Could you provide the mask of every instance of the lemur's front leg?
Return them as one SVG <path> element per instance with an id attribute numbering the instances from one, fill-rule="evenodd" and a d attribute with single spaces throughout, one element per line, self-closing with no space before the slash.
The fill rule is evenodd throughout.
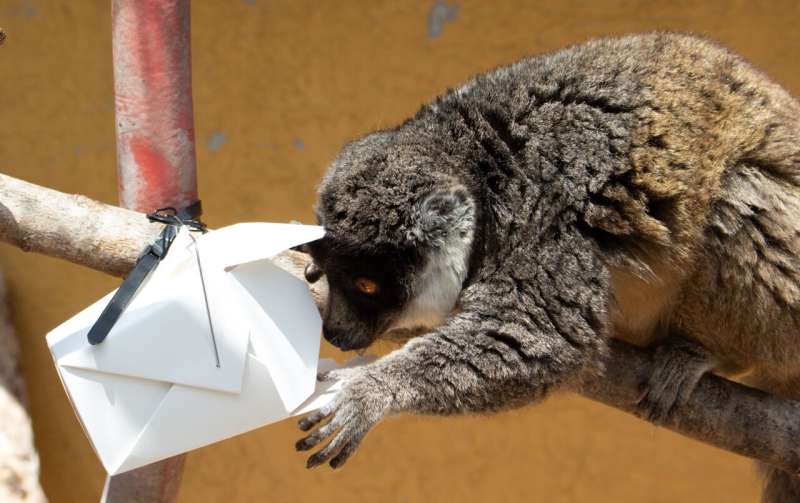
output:
<path id="1" fill-rule="evenodd" d="M 300 421 L 299 426 L 304 432 L 320 425 L 326 419 L 330 420 L 296 444 L 297 450 L 308 450 L 330 438 L 330 443 L 309 458 L 307 466 L 312 467 L 330 460 L 331 467 L 338 468 L 353 454 L 368 431 L 384 417 L 402 412 L 443 415 L 486 412 L 516 407 L 539 400 L 550 390 L 577 374 L 602 346 L 607 287 L 603 275 L 580 266 L 589 266 L 571 251 L 550 265 L 561 272 L 557 276 L 545 263 L 538 266 L 526 280 L 515 280 L 506 275 L 504 281 L 474 285 L 463 292 L 463 311 L 449 319 L 444 326 L 408 342 L 404 347 L 369 365 L 335 372 L 333 377 L 344 379 L 344 386 L 333 402 Z"/>

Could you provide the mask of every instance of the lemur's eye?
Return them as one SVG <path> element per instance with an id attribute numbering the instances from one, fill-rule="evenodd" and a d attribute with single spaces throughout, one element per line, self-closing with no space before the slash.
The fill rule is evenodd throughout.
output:
<path id="1" fill-rule="evenodd" d="M 354 283 L 358 290 L 363 293 L 367 295 L 372 295 L 376 294 L 379 290 L 378 284 L 374 281 L 368 278 L 364 277 L 359 277 L 355 279 Z"/>

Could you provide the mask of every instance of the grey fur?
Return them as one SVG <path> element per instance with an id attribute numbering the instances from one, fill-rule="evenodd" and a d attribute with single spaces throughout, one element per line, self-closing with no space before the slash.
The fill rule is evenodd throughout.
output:
<path id="1" fill-rule="evenodd" d="M 685 35 L 651 34 L 595 41 L 491 71 L 440 97 L 396 129 L 374 133 L 345 147 L 323 179 L 317 211 L 327 237 L 310 247 L 315 261 L 328 278 L 330 294 L 325 316 L 325 336 L 344 350 L 365 347 L 386 331 L 420 292 L 419 276 L 441 251 L 469 241 L 472 249 L 459 266 L 468 270 L 455 312 L 441 325 L 363 369 L 334 373 L 346 384 L 334 403 L 300 423 L 307 430 L 331 416 L 331 423 L 297 444 L 304 450 L 331 436 L 334 441 L 309 460 L 311 466 L 327 461 L 338 467 L 352 454 L 368 430 L 387 415 L 405 412 L 436 414 L 484 413 L 530 404 L 586 372 L 598 372 L 609 335 L 647 345 L 675 330 L 693 341 L 682 353 L 662 343 L 643 405 L 659 415 L 682 402 L 712 360 L 722 368 L 754 370 L 766 389 L 794 396 L 800 388 L 800 346 L 795 342 L 800 320 L 800 107 L 788 94 L 737 57 L 706 41 Z M 376 276 L 383 290 L 371 299 L 351 287 L 358 275 Z"/>

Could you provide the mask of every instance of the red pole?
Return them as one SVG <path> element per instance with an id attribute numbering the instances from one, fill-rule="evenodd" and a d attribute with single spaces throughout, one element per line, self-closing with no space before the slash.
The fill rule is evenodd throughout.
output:
<path id="1" fill-rule="evenodd" d="M 197 190 L 191 79 L 190 24 L 190 0 L 112 0 L 114 74 L 119 192 L 121 206 L 144 212 L 167 206 L 183 208 L 198 200 Z"/>
<path id="2" fill-rule="evenodd" d="M 191 86 L 190 0 L 112 0 L 112 37 L 116 119 L 118 175 L 120 206 L 146 213 L 164 207 L 185 208 L 198 200 Z M 170 503 L 176 501 L 185 457 L 181 455 L 107 479 L 102 499 L 105 503 Z"/>

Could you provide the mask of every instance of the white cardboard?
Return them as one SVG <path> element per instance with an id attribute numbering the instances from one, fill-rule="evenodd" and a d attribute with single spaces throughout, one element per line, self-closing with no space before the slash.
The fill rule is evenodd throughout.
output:
<path id="1" fill-rule="evenodd" d="M 305 284 L 268 260 L 285 249 L 323 237 L 321 227 L 286 224 L 249 223 L 233 225 L 199 236 L 182 228 L 166 256 L 140 289 L 104 342 L 92 347 L 85 336 L 113 294 L 109 294 L 50 332 L 46 338 L 64 387 L 93 446 L 109 474 L 117 474 L 320 407 L 331 400 L 338 388 L 336 383 L 316 383 L 321 326 L 319 314 Z M 217 367 L 194 246 L 199 252 L 220 363 Z"/>

